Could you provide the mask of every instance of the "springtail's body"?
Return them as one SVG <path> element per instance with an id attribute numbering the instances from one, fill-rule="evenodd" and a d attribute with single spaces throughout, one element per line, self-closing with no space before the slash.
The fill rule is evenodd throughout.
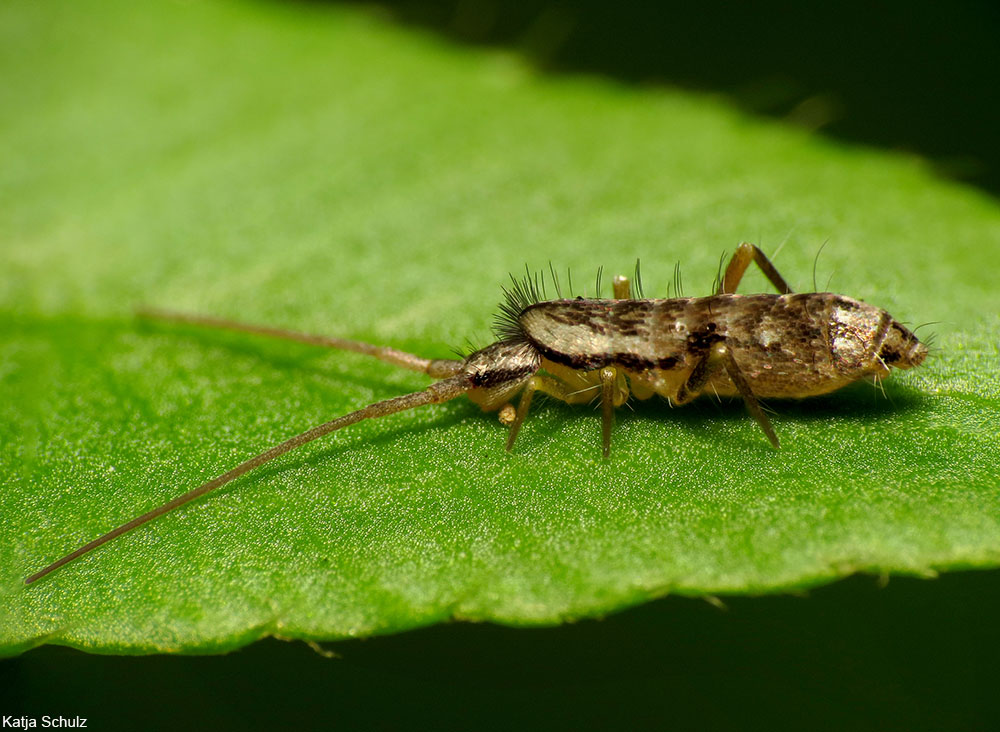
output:
<path id="1" fill-rule="evenodd" d="M 530 279 L 514 283 L 498 316 L 498 341 L 463 358 L 431 360 L 389 348 L 206 317 L 147 311 L 146 316 L 257 333 L 363 353 L 440 380 L 424 390 L 382 401 L 308 430 L 252 458 L 224 474 L 123 525 L 62 558 L 25 580 L 29 583 L 118 536 L 204 494 L 297 447 L 356 422 L 448 400 L 464 394 L 487 411 L 499 411 L 501 421 L 510 425 L 506 449 L 511 450 L 537 390 L 570 404 L 601 400 L 603 455 L 608 457 L 614 410 L 632 396 L 644 400 L 656 394 L 679 406 L 704 393 L 740 397 L 776 449 L 780 443 L 758 401 L 759 397 L 801 398 L 827 393 L 863 378 L 882 379 L 894 368 L 910 368 L 924 362 L 928 348 L 884 310 L 844 296 L 828 293 L 794 294 L 766 257 L 755 245 L 742 243 L 732 258 L 714 295 L 699 298 L 633 299 L 629 280 L 618 276 L 614 282 L 615 299 L 562 299 L 543 301 Z M 735 291 L 749 263 L 755 262 L 781 294 L 735 295 Z M 517 408 L 511 403 L 520 394 Z"/>

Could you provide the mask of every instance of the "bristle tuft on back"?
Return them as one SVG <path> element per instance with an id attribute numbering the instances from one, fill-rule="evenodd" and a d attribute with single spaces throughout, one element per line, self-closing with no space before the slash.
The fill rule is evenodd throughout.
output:
<path id="1" fill-rule="evenodd" d="M 494 319 L 494 333 L 499 340 L 505 342 L 521 341 L 525 338 L 519 322 L 519 317 L 524 310 L 532 305 L 543 301 L 544 293 L 538 276 L 533 277 L 526 267 L 525 275 L 520 279 L 510 274 L 511 286 L 502 288 L 504 299 L 500 304 L 500 309 Z"/>

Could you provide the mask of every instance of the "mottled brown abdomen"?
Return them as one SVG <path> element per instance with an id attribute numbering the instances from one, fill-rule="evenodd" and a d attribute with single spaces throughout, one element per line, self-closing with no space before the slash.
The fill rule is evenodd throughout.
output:
<path id="1" fill-rule="evenodd" d="M 525 338 L 547 361 L 586 371 L 612 365 L 651 385 L 658 392 L 670 397 L 714 345 L 725 342 L 756 395 L 767 397 L 803 397 L 829 392 L 868 374 L 884 375 L 889 370 L 878 354 L 890 328 L 901 327 L 885 311 L 847 297 L 826 293 L 779 295 L 720 295 L 698 298 L 635 300 L 559 300 L 539 303 L 526 308 L 517 319 Z M 720 370 L 702 389 L 730 395 L 738 393 L 726 373 Z"/>

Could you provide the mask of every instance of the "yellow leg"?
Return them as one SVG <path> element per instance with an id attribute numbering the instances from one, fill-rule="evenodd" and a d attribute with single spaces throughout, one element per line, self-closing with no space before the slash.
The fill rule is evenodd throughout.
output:
<path id="1" fill-rule="evenodd" d="M 527 416 L 535 392 L 540 391 L 569 404 L 578 404 L 592 402 L 594 394 L 592 389 L 574 389 L 558 379 L 542 374 L 537 374 L 530 378 L 525 386 L 515 414 L 511 422 L 506 448 L 510 451 Z M 613 422 L 614 409 L 628 400 L 629 392 L 624 374 L 614 367 L 604 367 L 599 374 L 599 384 L 602 407 L 603 456 L 608 458 L 610 449 L 610 433 Z"/>
<path id="2" fill-rule="evenodd" d="M 636 399 L 643 400 L 647 400 L 657 393 L 651 381 L 634 374 L 630 378 L 630 383 L 631 393 Z"/>
<path id="3" fill-rule="evenodd" d="M 611 431 L 614 422 L 615 392 L 616 383 L 618 376 L 617 370 L 613 367 L 606 367 L 601 370 L 601 379 L 602 393 L 601 397 L 602 417 L 602 454 L 606 460 L 610 454 L 610 443 Z"/>
<path id="4" fill-rule="evenodd" d="M 613 294 L 615 299 L 632 299 L 631 288 L 631 284 L 629 278 L 619 275 L 614 277 L 613 282 Z"/>
<path id="5" fill-rule="evenodd" d="M 510 451 L 528 413 L 533 396 L 536 391 L 540 391 L 569 404 L 587 403 L 593 398 L 589 391 L 572 390 L 565 384 L 557 379 L 546 375 L 537 374 L 530 378 L 525 386 L 513 420 L 510 426 L 506 449 Z"/>

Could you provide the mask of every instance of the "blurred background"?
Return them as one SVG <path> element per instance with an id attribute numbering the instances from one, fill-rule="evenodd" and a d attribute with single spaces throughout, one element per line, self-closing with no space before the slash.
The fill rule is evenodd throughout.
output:
<path id="1" fill-rule="evenodd" d="M 573 2 L 470 0 L 400 0 L 396 2 L 359 2 L 395 21 L 427 29 L 461 43 L 504 46 L 519 51 L 539 68 L 558 73 L 599 73 L 629 83 L 673 86 L 717 94 L 745 111 L 779 119 L 844 140 L 919 154 L 931 161 L 942 175 L 968 181 L 995 194 L 1000 193 L 1000 146 L 996 132 L 1000 111 L 1000 95 L 994 92 L 1000 79 L 1000 4 L 987 1 L 950 3 L 887 1 L 874 3 L 855 1 L 821 4 L 771 0 L 749 4 L 722 3 L 609 3 L 596 0 Z"/>
<path id="2" fill-rule="evenodd" d="M 381 638 L 327 644 L 341 657 L 328 660 L 301 643 L 262 642 L 222 658 L 104 658 L 51 646 L 0 663 L 0 714 L 86 716 L 89 729 L 262 728 L 409 729 L 731 729 L 1000 730 L 1000 709 L 995 700 L 1000 573 L 989 571 L 949 574 L 937 580 L 853 578 L 799 597 L 730 598 L 720 606 L 673 596 L 608 618 L 547 629 L 518 630 L 487 625 L 451 624 Z M 352 3 L 377 19 L 457 44 L 509 48 L 548 75 L 597 74 L 626 84 L 677 87 L 714 95 L 742 110 L 853 143 L 914 154 L 928 160 L 939 174 L 996 196 L 1000 191 L 1000 145 L 997 138 L 1000 7 L 995 3 L 882 2 L 628 5 L 594 2 L 569 3 L 456 1 Z"/>

